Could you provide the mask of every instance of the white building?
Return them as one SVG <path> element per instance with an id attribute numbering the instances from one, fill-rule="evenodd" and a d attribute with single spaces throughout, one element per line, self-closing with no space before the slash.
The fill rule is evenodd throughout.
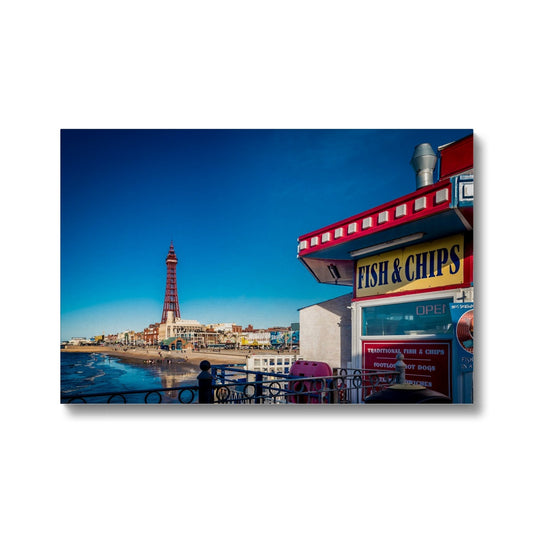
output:
<path id="1" fill-rule="evenodd" d="M 223 332 L 232 332 L 235 325 L 236 324 L 230 323 L 219 323 L 215 324 L 207 324 L 205 328 L 212 329 L 216 332 L 222 331 Z"/>
<path id="2" fill-rule="evenodd" d="M 188 320 L 174 317 L 174 311 L 168 311 L 167 318 L 167 322 L 159 324 L 159 341 L 178 337 L 183 339 L 183 340 L 192 342 L 204 337 L 205 329 L 197 320 Z"/>
<path id="3" fill-rule="evenodd" d="M 322 361 L 327 363 L 333 368 L 346 368 L 351 363 L 351 305 L 352 295 L 350 293 L 345 295 L 300 309 L 300 358 L 304 360 Z"/>
<path id="4" fill-rule="evenodd" d="M 72 337 L 68 343 L 70 345 L 76 346 L 90 344 L 94 343 L 91 340 L 84 337 Z"/>
<path id="5" fill-rule="evenodd" d="M 262 354 L 258 355 L 253 355 L 247 358 L 246 369 L 250 371 L 275 373 L 280 374 L 288 374 L 291 366 L 297 359 L 297 356 L 293 354 L 281 354 L 265 355 Z M 302 359 L 299 355 L 298 359 Z"/>
<path id="6" fill-rule="evenodd" d="M 128 330 L 117 334 L 117 341 L 118 343 L 127 344 L 131 344 L 134 342 L 135 332 L 132 330 Z"/>
<path id="7" fill-rule="evenodd" d="M 241 335 L 241 346 L 245 347 L 249 347 L 258 346 L 256 347 L 270 346 L 270 331 L 256 331 L 254 332 L 243 332 Z"/>

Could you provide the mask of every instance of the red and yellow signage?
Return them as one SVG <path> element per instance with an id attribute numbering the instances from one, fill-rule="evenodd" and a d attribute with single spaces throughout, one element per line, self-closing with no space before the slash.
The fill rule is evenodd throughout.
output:
<path id="1" fill-rule="evenodd" d="M 357 298 L 412 291 L 462 284 L 464 280 L 464 268 L 465 247 L 463 234 L 454 236 L 404 248 L 358 260 L 356 266 L 354 285 L 354 293 Z"/>

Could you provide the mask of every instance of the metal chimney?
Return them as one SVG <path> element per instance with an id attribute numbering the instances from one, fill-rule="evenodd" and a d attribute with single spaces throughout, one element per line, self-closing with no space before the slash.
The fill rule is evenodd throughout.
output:
<path id="1" fill-rule="evenodd" d="M 433 173 L 436 165 L 437 157 L 429 143 L 423 143 L 416 146 L 410 163 L 414 169 L 416 174 L 416 188 L 419 189 L 433 184 Z"/>

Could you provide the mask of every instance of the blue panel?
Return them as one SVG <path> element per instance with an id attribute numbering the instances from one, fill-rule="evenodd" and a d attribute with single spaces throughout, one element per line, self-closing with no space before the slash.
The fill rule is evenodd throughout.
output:
<path id="1" fill-rule="evenodd" d="M 450 180 L 452 184 L 452 199 L 450 207 L 455 208 L 473 207 L 474 201 L 474 179 L 473 174 L 466 174 L 453 177 Z"/>

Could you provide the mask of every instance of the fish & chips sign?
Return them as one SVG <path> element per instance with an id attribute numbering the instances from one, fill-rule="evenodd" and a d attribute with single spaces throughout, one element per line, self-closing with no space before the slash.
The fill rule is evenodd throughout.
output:
<path id="1" fill-rule="evenodd" d="M 464 239 L 462 235 L 454 236 L 404 248 L 358 260 L 356 266 L 354 292 L 356 297 L 363 297 L 455 285 L 461 285 L 464 281 Z"/>

